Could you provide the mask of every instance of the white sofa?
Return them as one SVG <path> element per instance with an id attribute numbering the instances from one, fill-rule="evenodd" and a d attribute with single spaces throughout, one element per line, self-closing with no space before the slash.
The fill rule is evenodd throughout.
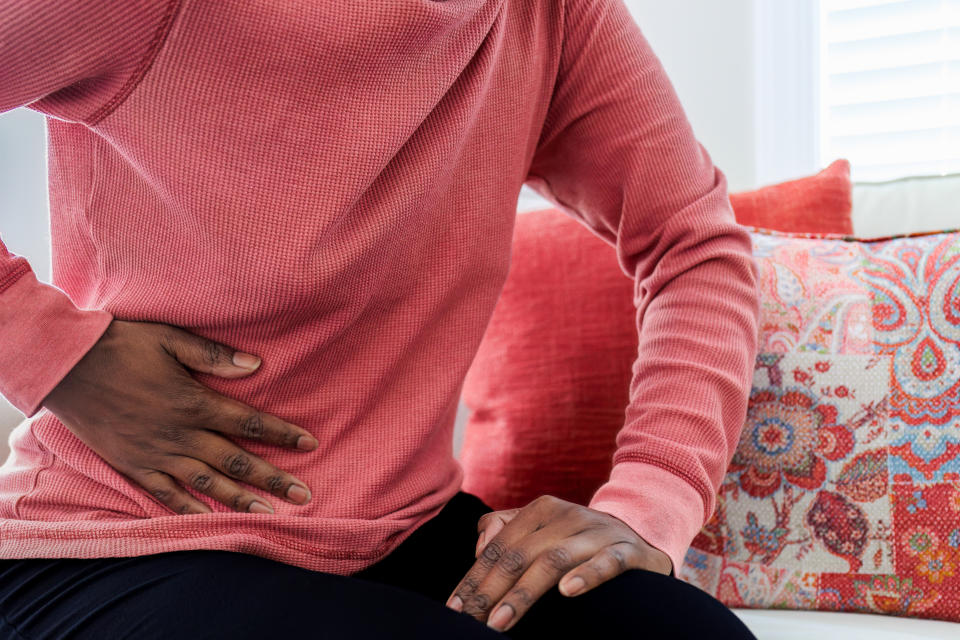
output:
<path id="1" fill-rule="evenodd" d="M 759 640 L 940 640 L 960 638 L 960 624 L 938 621 L 902 618 L 868 614 L 809 611 L 733 609 L 734 613 L 739 616 Z"/>

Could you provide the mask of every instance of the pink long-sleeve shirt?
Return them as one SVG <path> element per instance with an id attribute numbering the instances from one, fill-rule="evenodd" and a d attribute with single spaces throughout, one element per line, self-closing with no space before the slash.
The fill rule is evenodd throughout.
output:
<path id="1" fill-rule="evenodd" d="M 639 353 L 611 476 L 587 505 L 620 518 L 679 565 L 686 548 L 714 508 L 714 497 L 738 438 L 745 412 L 756 339 L 755 269 L 748 234 L 734 222 L 724 177 L 695 138 L 666 74 L 621 0 L 275 0 L 8 0 L 0 5 L 0 111 L 25 105 L 47 115 L 53 286 L 38 282 L 27 261 L 0 246 L 0 392 L 28 417 L 11 435 L 12 454 L 0 470 L 0 558 L 129 556 L 187 549 L 226 549 L 256 554 L 305 568 L 347 574 L 375 563 L 435 514 L 461 486 L 462 469 L 452 453 L 452 434 L 460 389 L 508 273 L 517 197 L 525 181 L 609 243 L 635 285 Z M 238 380 L 194 373 L 205 386 L 308 429 L 321 443 L 308 454 L 237 438 L 237 444 L 306 481 L 314 497 L 304 506 L 273 500 L 276 514 L 240 513 L 189 488 L 213 513 L 177 516 L 88 448 L 42 405 L 45 397 L 101 336 L 113 318 L 168 323 L 263 358 L 257 373 Z"/>

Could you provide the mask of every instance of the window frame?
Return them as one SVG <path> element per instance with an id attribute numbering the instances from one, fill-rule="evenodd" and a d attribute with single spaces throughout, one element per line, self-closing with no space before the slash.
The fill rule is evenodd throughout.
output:
<path id="1" fill-rule="evenodd" d="M 755 136 L 755 184 L 765 185 L 812 174 L 821 169 L 821 124 L 823 116 L 821 100 L 823 55 L 821 37 L 822 21 L 820 0 L 755 0 L 754 16 Z"/>

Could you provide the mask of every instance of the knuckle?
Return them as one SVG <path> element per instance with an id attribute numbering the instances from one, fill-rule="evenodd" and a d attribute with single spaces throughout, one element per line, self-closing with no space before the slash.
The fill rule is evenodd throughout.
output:
<path id="1" fill-rule="evenodd" d="M 540 507 L 549 507 L 553 506 L 559 502 L 558 498 L 552 495 L 544 494 L 535 499 L 533 503 L 534 504 Z"/>
<path id="2" fill-rule="evenodd" d="M 266 481 L 266 488 L 272 493 L 279 496 L 283 496 L 289 483 L 282 475 L 270 475 Z"/>
<path id="3" fill-rule="evenodd" d="M 503 556 L 505 549 L 504 545 L 501 541 L 494 539 L 487 543 L 479 559 L 484 566 L 488 569 L 498 562 L 499 559 Z"/>
<path id="4" fill-rule="evenodd" d="M 178 507 L 177 512 L 182 515 L 187 514 L 189 513 L 191 508 L 189 504 L 184 503 Z"/>
<path id="5" fill-rule="evenodd" d="M 602 563 L 609 565 L 605 567 L 600 562 L 593 560 L 582 565 L 593 574 L 595 582 L 602 582 L 611 574 L 609 563 Z M 580 577 L 587 581 L 587 576 L 580 573 Z"/>
<path id="6" fill-rule="evenodd" d="M 158 488 L 150 491 L 151 494 L 155 499 L 164 504 L 168 504 L 173 498 L 173 493 L 168 489 L 162 488 Z"/>
<path id="7" fill-rule="evenodd" d="M 515 577 L 522 574 L 527 563 L 526 555 L 522 550 L 513 548 L 506 551 L 501 558 L 497 565 L 499 569 L 508 576 Z"/>
<path id="8" fill-rule="evenodd" d="M 226 348 L 218 343 L 210 340 L 203 340 L 202 345 L 203 356 L 204 362 L 210 365 L 215 365 L 223 362 L 227 354 Z"/>
<path id="9" fill-rule="evenodd" d="M 571 557 L 567 549 L 561 546 L 557 546 L 549 549 L 544 555 L 544 559 L 548 567 L 553 570 L 559 572 L 568 570 L 572 564 Z"/>
<path id="10" fill-rule="evenodd" d="M 197 471 L 191 473 L 188 479 L 190 486 L 198 491 L 205 493 L 211 491 L 214 485 L 214 481 L 210 474 L 203 470 Z"/>
<path id="11" fill-rule="evenodd" d="M 528 608 L 533 604 L 534 600 L 533 596 L 527 588 L 521 586 L 517 586 L 508 593 L 508 599 L 512 602 L 520 603 L 521 606 L 514 606 L 515 611 L 519 612 Z"/>
<path id="12" fill-rule="evenodd" d="M 247 415 L 242 416 L 238 419 L 239 423 L 239 432 L 243 437 L 251 439 L 261 439 L 264 434 L 264 425 L 262 413 L 258 412 L 254 412 Z"/>
<path id="13" fill-rule="evenodd" d="M 549 495 L 540 495 L 532 501 L 531 506 L 543 506 L 547 503 L 549 499 Z"/>
<path id="14" fill-rule="evenodd" d="M 179 387 L 172 393 L 170 398 L 173 410 L 177 413 L 185 417 L 193 419 L 200 419 L 205 417 L 208 407 L 208 401 L 204 394 L 188 386 L 187 388 Z"/>
<path id="15" fill-rule="evenodd" d="M 240 479 L 248 477 L 252 473 L 253 466 L 249 456 L 242 453 L 230 453 L 224 457 L 222 465 L 224 470 L 232 477 Z"/>
<path id="16" fill-rule="evenodd" d="M 489 610 L 491 603 L 491 597 L 487 594 L 480 592 L 474 592 L 464 603 L 464 612 L 473 615 L 485 613 Z"/>
<path id="17" fill-rule="evenodd" d="M 610 546 L 605 549 L 605 553 L 610 559 L 612 565 L 621 572 L 625 571 L 629 568 L 626 556 L 622 549 L 617 546 Z"/>
<path id="18" fill-rule="evenodd" d="M 462 585 L 457 594 L 465 603 L 472 594 L 476 592 L 479 587 L 479 582 L 473 576 L 467 576 L 462 580 Z"/>
<path id="19" fill-rule="evenodd" d="M 189 439 L 185 430 L 182 426 L 171 424 L 162 424 L 157 429 L 156 434 L 161 440 L 182 446 L 189 445 Z"/>

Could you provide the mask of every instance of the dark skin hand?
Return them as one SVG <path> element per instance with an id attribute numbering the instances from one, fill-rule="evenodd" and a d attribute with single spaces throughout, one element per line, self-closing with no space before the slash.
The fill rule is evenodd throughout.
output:
<path id="1" fill-rule="evenodd" d="M 99 340 L 56 386 L 41 403 L 73 433 L 112 466 L 176 514 L 210 513 L 211 509 L 184 489 L 185 485 L 240 512 L 273 513 L 273 506 L 241 484 L 256 486 L 293 504 L 304 504 L 310 500 L 310 491 L 302 481 L 249 453 L 226 437 L 247 438 L 303 452 L 315 449 L 319 444 L 306 430 L 215 392 L 192 378 L 189 369 L 229 378 L 251 375 L 259 367 L 260 359 L 167 324 L 113 320 Z"/>
<path id="2" fill-rule="evenodd" d="M 665 553 L 651 546 L 622 521 L 611 515 L 551 496 L 541 496 L 522 508 L 490 512 L 478 520 L 477 560 L 451 594 L 446 606 L 467 614 L 499 631 L 509 630 L 545 592 L 557 584 L 562 595 L 574 597 L 630 569 L 637 568 L 670 575 L 673 563 Z"/>

